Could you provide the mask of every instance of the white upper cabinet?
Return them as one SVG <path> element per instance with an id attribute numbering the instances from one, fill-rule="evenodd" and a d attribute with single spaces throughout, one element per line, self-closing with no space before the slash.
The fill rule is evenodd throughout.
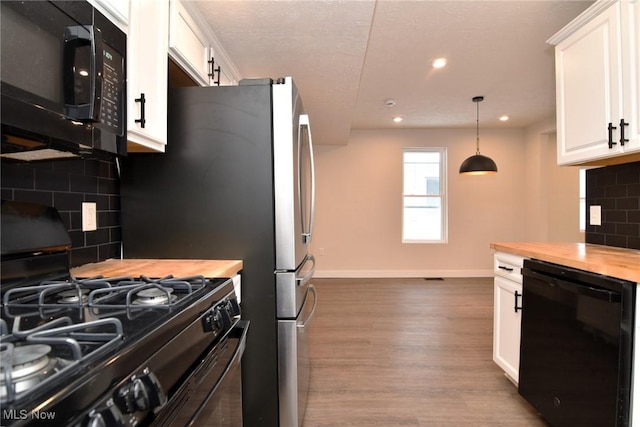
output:
<path id="1" fill-rule="evenodd" d="M 577 164 L 595 161 L 640 151 L 640 140 L 639 136 L 640 114 L 638 107 L 639 91 L 639 78 L 638 67 L 640 43 L 638 29 L 640 22 L 640 0 L 599 0 L 548 41 L 555 45 L 558 148 L 558 164 Z"/>
<path id="2" fill-rule="evenodd" d="M 169 55 L 196 83 L 202 86 L 219 85 L 235 85 L 239 79 L 239 74 L 229 59 L 206 22 L 193 6 L 178 0 L 171 0 L 170 9 Z"/>
<path id="3" fill-rule="evenodd" d="M 622 27 L 622 40 L 627 40 L 626 47 L 626 55 L 623 50 L 623 57 L 628 58 L 623 74 L 623 88 L 626 88 L 629 94 L 623 98 L 624 100 L 623 110 L 629 124 L 625 131 L 625 138 L 629 139 L 628 145 L 629 149 L 635 152 L 640 152 L 640 0 L 622 2 L 622 18 L 625 22 Z"/>
<path id="4" fill-rule="evenodd" d="M 167 108 L 168 48 L 169 8 L 165 1 L 151 0 L 131 0 L 131 10 L 130 29 L 127 48 L 127 71 L 128 75 L 127 100 L 128 150 L 132 152 L 141 151 L 157 151 L 164 152 L 167 141 Z"/>

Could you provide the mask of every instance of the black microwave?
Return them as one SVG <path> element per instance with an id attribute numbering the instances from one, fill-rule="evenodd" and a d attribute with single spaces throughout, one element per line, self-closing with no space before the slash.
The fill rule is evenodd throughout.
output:
<path id="1" fill-rule="evenodd" d="M 126 34 L 86 1 L 2 1 L 0 3 L 0 57 L 2 143 L 0 157 L 21 160 L 35 160 L 74 156 L 105 158 L 126 154 Z"/>

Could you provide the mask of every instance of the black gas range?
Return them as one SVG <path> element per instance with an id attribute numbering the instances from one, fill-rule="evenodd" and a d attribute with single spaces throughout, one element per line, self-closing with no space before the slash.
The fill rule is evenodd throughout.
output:
<path id="1" fill-rule="evenodd" d="M 2 201 L 2 319 L 0 323 L 0 400 L 2 425 L 127 426 L 162 425 L 195 425 L 204 418 L 219 420 L 212 425 L 241 425 L 240 414 L 231 413 L 231 399 L 234 406 L 241 405 L 239 390 L 234 397 L 219 394 L 223 384 L 231 384 L 228 389 L 239 389 L 239 379 L 232 379 L 231 374 L 238 371 L 249 323 L 240 320 L 240 309 L 231 280 L 202 277 L 126 277 L 75 279 L 68 272 L 68 237 L 55 209 L 28 204 Z M 27 230 L 32 234 L 41 234 L 25 238 Z"/>

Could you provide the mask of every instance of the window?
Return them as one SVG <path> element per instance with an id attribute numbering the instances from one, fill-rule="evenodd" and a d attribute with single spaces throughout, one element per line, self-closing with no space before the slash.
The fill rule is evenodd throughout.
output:
<path id="1" fill-rule="evenodd" d="M 447 241 L 447 213 L 446 190 L 446 148 L 405 148 L 403 152 L 403 208 L 402 241 L 406 243 L 443 243 Z"/>
<path id="2" fill-rule="evenodd" d="M 579 231 L 585 231 L 586 219 L 586 169 L 582 168 L 579 171 L 579 222 Z"/>

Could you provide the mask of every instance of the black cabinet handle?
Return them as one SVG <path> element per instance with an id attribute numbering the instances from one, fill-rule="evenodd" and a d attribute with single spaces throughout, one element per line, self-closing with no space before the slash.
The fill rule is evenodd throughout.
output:
<path id="1" fill-rule="evenodd" d="M 209 61 L 207 61 L 211 67 L 209 70 L 209 72 L 208 76 L 213 80 L 213 84 L 216 85 L 220 86 L 220 68 L 219 64 L 216 68 L 216 61 L 213 55 Z M 216 80 L 216 73 L 218 73 L 218 80 Z"/>
<path id="2" fill-rule="evenodd" d="M 145 114 L 145 107 L 146 101 L 144 93 L 141 93 L 140 98 L 137 98 L 133 101 L 141 103 L 141 110 L 140 108 L 141 114 L 141 118 L 139 119 L 134 119 L 135 123 L 140 123 L 141 127 L 145 128 L 146 121 Z"/>
<path id="3" fill-rule="evenodd" d="M 620 142 L 621 146 L 624 146 L 626 141 L 627 142 L 630 140 L 626 139 L 625 140 L 624 134 L 625 126 L 626 126 L 630 125 L 623 120 L 625 119 L 621 119 L 620 122 Z"/>
<path id="4" fill-rule="evenodd" d="M 613 142 L 613 130 L 618 129 L 611 124 L 613 123 L 609 123 L 608 126 L 608 145 L 610 149 L 618 142 Z"/>
<path id="5" fill-rule="evenodd" d="M 220 76 L 221 66 L 218 66 L 218 67 L 214 69 L 214 75 L 217 71 L 218 77 L 218 79 L 213 81 L 214 86 L 215 85 L 220 86 Z"/>
<path id="6" fill-rule="evenodd" d="M 515 291 L 514 296 L 514 312 L 516 313 L 519 311 L 517 310 L 522 310 L 522 306 L 518 306 L 518 298 L 522 296 L 522 294 L 517 291 Z"/>
<path id="7" fill-rule="evenodd" d="M 509 272 L 511 272 L 515 269 L 508 267 L 502 266 L 498 266 L 499 269 L 502 269 Z"/>
<path id="8" fill-rule="evenodd" d="M 213 55 L 209 61 L 208 59 L 208 63 L 210 66 L 210 70 L 208 74 L 208 75 L 210 78 L 214 78 L 215 73 L 214 64 L 215 66 L 215 61 Z"/>
<path id="9" fill-rule="evenodd" d="M 220 86 L 220 76 L 221 66 L 215 67 L 215 61 L 214 57 L 210 57 L 212 58 L 207 62 L 210 64 L 210 71 L 207 75 L 213 80 L 212 84 L 215 85 Z M 216 81 L 215 78 L 216 71 L 218 74 L 218 78 Z"/>

